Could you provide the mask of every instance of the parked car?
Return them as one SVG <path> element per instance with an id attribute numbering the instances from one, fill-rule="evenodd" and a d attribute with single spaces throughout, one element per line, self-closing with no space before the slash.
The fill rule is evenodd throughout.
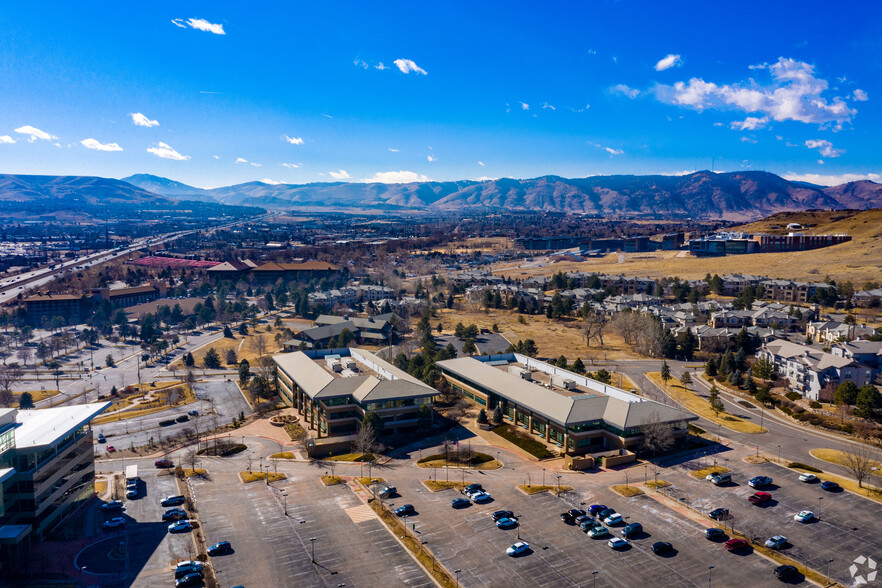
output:
<path id="1" fill-rule="evenodd" d="M 191 410 L 186 413 L 190 416 L 198 416 L 198 414 L 199 414 L 197 410 Z"/>
<path id="2" fill-rule="evenodd" d="M 381 497 L 385 498 L 393 496 L 397 494 L 397 489 L 395 486 L 387 485 L 381 488 L 378 493 Z"/>
<path id="3" fill-rule="evenodd" d="M 514 557 L 525 553 L 530 550 L 530 546 L 527 542 L 520 541 L 507 548 L 506 552 L 508 556 Z"/>
<path id="4" fill-rule="evenodd" d="M 794 520 L 798 522 L 809 522 L 815 518 L 815 516 L 812 511 L 808 510 L 803 510 L 794 515 Z"/>
<path id="5" fill-rule="evenodd" d="M 588 520 L 592 520 L 590 521 L 596 520 L 591 515 L 586 513 L 587 514 L 577 517 L 574 521 L 575 524 L 580 525 L 584 522 Z"/>
<path id="6" fill-rule="evenodd" d="M 174 571 L 175 578 L 178 579 L 183 577 L 189 574 L 198 574 L 201 578 L 203 575 L 202 566 L 199 564 L 188 563 L 187 565 L 181 566 L 177 566 Z"/>
<path id="7" fill-rule="evenodd" d="M 626 538 L 630 538 L 633 536 L 639 535 L 643 530 L 642 526 L 639 522 L 635 522 L 627 525 L 623 528 L 621 532 L 622 536 Z"/>
<path id="8" fill-rule="evenodd" d="M 135 486 L 131 486 L 127 487 L 126 496 L 129 499 L 133 499 L 137 497 L 138 495 L 138 488 L 135 484 Z"/>
<path id="9" fill-rule="evenodd" d="M 508 529 L 516 527 L 518 523 L 517 519 L 513 518 L 502 518 L 495 523 L 498 528 L 503 529 Z"/>
<path id="10" fill-rule="evenodd" d="M 727 541 L 726 540 L 725 547 L 728 551 L 732 552 L 744 549 L 749 545 L 748 541 L 744 539 L 738 538 L 734 538 Z"/>
<path id="11" fill-rule="evenodd" d="M 707 528 L 704 532 L 705 537 L 710 540 L 715 541 L 719 540 L 726 536 L 725 530 L 718 528 Z"/>
<path id="12" fill-rule="evenodd" d="M 174 467 L 173 461 L 169 459 L 159 459 L 154 462 L 154 466 L 157 468 L 169 468 Z"/>
<path id="13" fill-rule="evenodd" d="M 478 483 L 473 483 L 468 485 L 460 491 L 464 494 L 468 494 L 475 491 L 483 491 L 482 485 Z"/>
<path id="14" fill-rule="evenodd" d="M 651 548 L 654 553 L 659 555 L 667 553 L 673 551 L 673 546 L 670 542 L 659 541 L 652 544 Z"/>
<path id="15" fill-rule="evenodd" d="M 115 517 L 106 521 L 102 524 L 102 528 L 106 530 L 109 529 L 126 526 L 126 522 L 125 518 L 121 517 Z"/>
<path id="16" fill-rule="evenodd" d="M 591 515 L 596 516 L 602 511 L 607 510 L 607 505 L 595 504 L 590 506 L 588 510 Z"/>
<path id="17" fill-rule="evenodd" d="M 208 555 L 213 556 L 225 553 L 231 552 L 232 550 L 231 544 L 227 541 L 220 541 L 209 547 L 207 551 Z"/>
<path id="18" fill-rule="evenodd" d="M 776 577 L 780 580 L 791 580 L 797 578 L 800 574 L 798 570 L 795 566 L 789 565 L 782 565 L 775 568 L 774 572 Z"/>
<path id="19" fill-rule="evenodd" d="M 787 538 L 782 535 L 777 535 L 770 538 L 765 542 L 765 546 L 771 549 L 780 550 L 787 542 Z"/>
<path id="20" fill-rule="evenodd" d="M 167 527 L 169 532 L 172 533 L 186 532 L 192 530 L 192 525 L 189 520 L 179 520 L 172 524 Z"/>
<path id="21" fill-rule="evenodd" d="M 161 501 L 161 506 L 165 507 L 178 506 L 185 503 L 186 499 L 183 495 L 172 495 L 167 497 Z"/>
<path id="22" fill-rule="evenodd" d="M 175 521 L 187 518 L 187 514 L 185 510 L 179 507 L 175 507 L 168 510 L 162 515 L 161 520 L 164 521 Z"/>
<path id="23" fill-rule="evenodd" d="M 410 504 L 405 504 L 394 511 L 397 516 L 401 517 L 407 515 L 411 515 L 416 512 L 414 507 Z"/>
<path id="24" fill-rule="evenodd" d="M 615 526 L 623 523 L 624 519 L 622 515 L 618 513 L 613 513 L 607 517 L 603 520 L 604 524 L 608 526 Z"/>
<path id="25" fill-rule="evenodd" d="M 711 481 L 713 484 L 718 486 L 731 483 L 732 479 L 731 474 L 727 473 L 720 473 L 712 476 Z"/>
<path id="26" fill-rule="evenodd" d="M 601 523 L 593 519 L 589 519 L 580 523 L 580 528 L 583 532 L 588 533 L 593 529 L 597 527 L 602 527 Z"/>
<path id="27" fill-rule="evenodd" d="M 177 563 L 175 568 L 176 570 L 185 567 L 194 566 L 198 566 L 201 570 L 202 563 L 194 560 L 184 560 Z"/>
<path id="28" fill-rule="evenodd" d="M 99 443 L 106 443 L 106 439 L 104 435 L 99 433 L 97 437 L 98 444 Z"/>
<path id="29" fill-rule="evenodd" d="M 747 498 L 749 502 L 756 505 L 765 503 L 770 501 L 772 497 L 770 493 L 761 491 L 753 494 L 753 495 Z"/>
<path id="30" fill-rule="evenodd" d="M 602 538 L 609 535 L 609 531 L 604 527 L 600 525 L 594 527 L 588 531 L 588 536 L 592 538 Z"/>
<path id="31" fill-rule="evenodd" d="M 596 515 L 598 519 L 602 520 L 608 517 L 616 512 L 614 509 L 610 508 L 606 508 L 598 513 Z"/>
<path id="32" fill-rule="evenodd" d="M 472 501 L 479 504 L 489 502 L 492 500 L 492 496 L 488 493 L 484 492 L 477 492 L 470 496 Z"/>
<path id="33" fill-rule="evenodd" d="M 100 506 L 101 510 L 107 511 L 122 510 L 123 508 L 123 502 L 119 500 L 115 500 L 104 504 Z"/>
<path id="34" fill-rule="evenodd" d="M 116 451 L 115 447 L 112 445 L 107 445 L 106 450 L 108 453 L 112 453 Z"/>
<path id="35" fill-rule="evenodd" d="M 813 483 L 818 481 L 819 479 L 815 474 L 809 473 L 802 473 L 799 477 L 799 481 L 807 483 Z"/>
<path id="36" fill-rule="evenodd" d="M 841 488 L 839 484 L 835 482 L 831 481 L 823 481 L 820 486 L 821 489 L 832 492 L 839 491 Z"/>
<path id="37" fill-rule="evenodd" d="M 202 575 L 197 573 L 190 573 L 176 580 L 175 585 L 176 588 L 183 588 L 193 586 L 197 586 L 202 584 Z"/>
<path id="38" fill-rule="evenodd" d="M 608 542 L 609 547 L 615 550 L 623 549 L 629 545 L 629 543 L 626 539 L 618 537 L 612 537 Z"/>
<path id="39" fill-rule="evenodd" d="M 765 487 L 771 485 L 773 481 L 771 477 L 765 476 L 757 476 L 750 479 L 748 485 L 753 488 L 760 488 Z"/>
<path id="40" fill-rule="evenodd" d="M 560 514 L 561 520 L 568 524 L 574 524 L 576 518 L 584 515 L 587 513 L 583 510 L 577 509 L 571 509 L 566 512 Z"/>
<path id="41" fill-rule="evenodd" d="M 514 517 L 514 512 L 507 510 L 498 510 L 490 514 L 494 522 L 499 520 L 502 518 L 510 518 Z"/>
<path id="42" fill-rule="evenodd" d="M 175 421 L 179 423 L 185 422 L 189 420 L 189 419 L 188 415 L 184 414 L 175 418 Z"/>
<path id="43" fill-rule="evenodd" d="M 451 507 L 456 508 L 464 508 L 469 506 L 472 504 L 470 500 L 463 498 L 456 498 L 450 501 Z"/>
<path id="44" fill-rule="evenodd" d="M 725 508 L 716 508 L 708 513 L 709 517 L 716 520 L 723 520 L 729 517 L 729 510 Z"/>

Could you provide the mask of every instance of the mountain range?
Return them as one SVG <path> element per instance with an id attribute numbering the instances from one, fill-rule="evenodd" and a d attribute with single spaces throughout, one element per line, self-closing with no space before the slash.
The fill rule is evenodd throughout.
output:
<path id="1" fill-rule="evenodd" d="M 869 181 L 860 181 L 829 187 L 787 180 L 770 172 L 752 171 L 721 173 L 702 171 L 680 176 L 651 175 L 647 176 L 626 175 L 598 176 L 569 179 L 551 175 L 523 180 L 504 178 L 484 181 L 422 182 L 400 184 L 354 183 L 271 184 L 254 182 L 205 190 L 163 178 L 141 174 L 122 179 L 136 186 L 165 196 L 210 199 L 222 203 L 278 208 L 379 207 L 390 209 L 448 212 L 466 210 L 481 211 L 529 210 L 651 217 L 714 219 L 747 221 L 784 211 L 815 209 L 865 209 L 882 207 L 882 185 Z"/>
<path id="2" fill-rule="evenodd" d="M 722 173 L 703 171 L 685 175 L 617 175 L 567 179 L 555 175 L 522 180 L 506 178 L 485 181 L 419 182 L 400 184 L 334 182 L 302 184 L 273 184 L 254 182 L 210 189 L 198 188 L 158 176 L 138 174 L 120 180 L 85 176 L 48 176 L 0 175 L 0 206 L 7 210 L 16 206 L 67 209 L 111 207 L 143 207 L 174 208 L 180 202 L 200 202 L 206 206 L 227 205 L 282 209 L 317 210 L 376 209 L 388 211 L 455 212 L 547 211 L 650 218 L 681 218 L 751 221 L 779 212 L 818 209 L 866 209 L 882 207 L 882 184 L 860 181 L 829 187 L 787 180 L 769 172 L 753 171 Z"/>

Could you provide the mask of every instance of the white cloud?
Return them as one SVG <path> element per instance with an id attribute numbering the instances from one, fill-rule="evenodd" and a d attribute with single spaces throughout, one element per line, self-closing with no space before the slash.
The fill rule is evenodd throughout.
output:
<path id="1" fill-rule="evenodd" d="M 545 109 L 550 109 L 553 111 L 557 110 L 556 109 L 555 107 L 547 102 L 544 102 L 542 108 Z"/>
<path id="2" fill-rule="evenodd" d="M 190 156 L 186 156 L 181 154 L 164 142 L 158 142 L 155 147 L 151 147 L 147 149 L 147 152 L 151 153 L 161 158 L 181 161 L 190 159 Z"/>
<path id="3" fill-rule="evenodd" d="M 265 179 L 260 180 L 260 182 L 265 184 L 272 185 L 280 185 L 285 183 L 283 182 L 274 180 L 267 178 L 263 178 Z"/>
<path id="4" fill-rule="evenodd" d="M 590 55 L 596 55 L 597 51 L 596 49 L 588 49 L 587 52 Z"/>
<path id="5" fill-rule="evenodd" d="M 13 144 L 17 142 L 13 139 L 13 138 L 8 135 L 0 135 L 0 144 Z"/>
<path id="6" fill-rule="evenodd" d="M 113 143 L 103 144 L 93 138 L 88 138 L 80 142 L 85 147 L 91 150 L 104 151 L 123 151 L 122 147 L 120 147 L 117 143 Z"/>
<path id="7" fill-rule="evenodd" d="M 348 172 L 342 169 L 338 169 L 337 171 L 330 171 L 329 173 L 331 177 L 337 180 L 342 180 L 351 178 Z"/>
<path id="8" fill-rule="evenodd" d="M 384 65 L 383 62 L 379 62 L 378 65 L 374 66 L 375 68 L 376 69 L 382 71 L 388 69 L 389 69 L 389 67 Z"/>
<path id="9" fill-rule="evenodd" d="M 359 59 L 355 59 L 353 63 L 358 67 L 361 67 L 366 70 L 370 67 L 366 61 Z"/>
<path id="10" fill-rule="evenodd" d="M 522 110 L 527 111 L 528 111 L 530 107 L 529 104 L 528 104 L 524 102 L 521 102 L 519 103 Z"/>
<path id="11" fill-rule="evenodd" d="M 805 140 L 805 146 L 811 149 L 818 149 L 819 153 L 824 157 L 831 158 L 839 157 L 845 151 L 834 148 L 831 142 L 827 140 Z"/>
<path id="12" fill-rule="evenodd" d="M 396 153 L 401 151 L 398 149 L 392 148 L 388 148 L 388 151 Z"/>
<path id="13" fill-rule="evenodd" d="M 396 59 L 394 63 L 402 73 L 408 74 L 409 73 L 415 73 L 424 75 L 428 75 L 426 71 L 418 66 L 413 60 L 407 59 Z"/>
<path id="14" fill-rule="evenodd" d="M 221 159 L 219 158 L 221 157 L 217 155 L 213 155 L 213 158 L 217 160 Z"/>
<path id="15" fill-rule="evenodd" d="M 235 161 L 236 164 L 248 164 L 254 167 L 260 167 L 263 165 L 262 164 L 254 162 L 252 162 L 241 157 L 237 157 Z"/>
<path id="16" fill-rule="evenodd" d="M 333 115 L 332 117 L 331 115 L 322 113 L 321 116 L 331 119 L 333 119 Z"/>
<path id="17" fill-rule="evenodd" d="M 480 161 L 478 161 L 477 164 L 482 167 L 486 166 L 485 165 L 484 162 Z"/>
<path id="18" fill-rule="evenodd" d="M 730 126 L 734 130 L 739 130 L 743 131 L 748 130 L 757 130 L 765 127 L 769 121 L 769 117 L 765 116 L 760 118 L 756 117 L 748 117 L 743 121 L 733 121 Z"/>
<path id="19" fill-rule="evenodd" d="M 754 138 L 746 136 L 743 136 L 740 138 L 741 142 L 753 144 L 757 144 L 757 140 Z"/>
<path id="20" fill-rule="evenodd" d="M 868 95 L 865 91 L 860 89 L 856 89 L 853 94 L 853 99 L 857 101 L 867 101 L 868 99 Z"/>
<path id="21" fill-rule="evenodd" d="M 40 140 L 52 140 L 57 139 L 57 137 L 34 127 L 29 125 L 26 125 L 15 129 L 15 132 L 29 136 L 28 142 L 32 143 L 39 139 Z"/>
<path id="22" fill-rule="evenodd" d="M 174 25 L 180 28 L 190 28 L 220 35 L 226 35 L 222 24 L 215 24 L 203 19 L 188 18 L 185 22 L 182 18 L 178 18 L 171 21 Z"/>
<path id="23" fill-rule="evenodd" d="M 398 171 L 378 172 L 371 177 L 360 180 L 360 182 L 367 183 L 406 183 L 432 181 L 427 176 L 410 171 L 402 170 Z M 332 171 L 332 176 L 334 175 Z"/>
<path id="24" fill-rule="evenodd" d="M 283 137 L 285 141 L 291 144 L 298 145 L 303 145 L 304 143 L 303 139 L 300 137 L 290 137 L 285 134 Z"/>
<path id="25" fill-rule="evenodd" d="M 437 160 L 437 157 L 431 154 L 427 155 L 427 161 L 429 162 L 433 162 Z"/>
<path id="26" fill-rule="evenodd" d="M 494 181 L 499 179 L 498 177 L 494 177 L 480 176 L 482 177 L 474 178 L 473 181 L 481 182 Z"/>
<path id="27" fill-rule="evenodd" d="M 281 163 L 280 165 L 290 169 L 294 169 L 302 167 L 302 163 Z"/>
<path id="28" fill-rule="evenodd" d="M 158 120 L 151 120 L 145 115 L 141 113 L 129 113 L 129 115 L 136 126 L 149 127 L 160 126 Z"/>
<path id="29" fill-rule="evenodd" d="M 663 71 L 669 69 L 673 67 L 677 67 L 682 66 L 682 60 L 680 54 L 668 54 L 667 56 L 657 62 L 655 66 L 656 71 Z"/>
<path id="30" fill-rule="evenodd" d="M 727 109 L 738 110 L 748 113 L 760 113 L 771 120 L 780 121 L 792 120 L 807 123 L 825 124 L 837 123 L 836 127 L 851 119 L 858 112 L 846 104 L 842 97 L 836 95 L 829 100 L 821 95 L 828 89 L 828 82 L 815 76 L 814 65 L 781 57 L 776 63 L 767 66 L 772 80 L 771 85 L 761 86 L 751 79 L 744 83 L 718 85 L 695 77 L 686 82 L 677 82 L 672 86 L 660 85 L 655 88 L 657 98 L 663 102 L 700 111 L 707 109 Z"/>
<path id="31" fill-rule="evenodd" d="M 861 174 L 849 174 L 849 173 L 837 175 L 805 174 L 798 174 L 789 172 L 781 177 L 791 181 L 798 181 L 827 186 L 833 186 L 856 181 L 869 180 L 877 183 L 882 182 L 882 174 L 873 173 Z"/>
<path id="32" fill-rule="evenodd" d="M 618 84 L 610 88 L 610 91 L 614 94 L 618 94 L 626 97 L 630 99 L 635 99 L 640 93 L 640 91 L 634 88 L 632 88 L 624 84 Z"/>
<path id="33" fill-rule="evenodd" d="M 609 147 L 603 147 L 604 150 L 608 152 L 611 156 L 614 155 L 620 155 L 624 153 L 624 151 L 620 149 L 617 149 Z"/>

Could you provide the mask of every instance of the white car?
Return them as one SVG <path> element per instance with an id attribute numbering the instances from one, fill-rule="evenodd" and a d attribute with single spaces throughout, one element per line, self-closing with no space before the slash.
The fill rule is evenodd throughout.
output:
<path id="1" fill-rule="evenodd" d="M 121 517 L 114 517 L 107 521 L 102 524 L 102 529 L 110 529 L 118 527 L 122 527 L 125 526 L 126 522 L 125 518 Z"/>
<path id="2" fill-rule="evenodd" d="M 608 542 L 609 547 L 615 550 L 622 549 L 628 546 L 629 543 L 626 539 L 617 537 L 612 537 Z"/>
<path id="3" fill-rule="evenodd" d="M 782 535 L 777 535 L 772 537 L 765 542 L 765 546 L 771 549 L 777 550 L 782 548 L 787 542 L 787 538 Z"/>
<path id="4" fill-rule="evenodd" d="M 508 547 L 506 551 L 507 555 L 514 557 L 515 556 L 525 553 L 530 550 L 530 546 L 527 542 L 520 541 Z"/>
<path id="5" fill-rule="evenodd" d="M 475 503 L 481 503 L 488 502 L 492 500 L 492 496 L 488 493 L 484 492 L 478 492 L 470 495 L 471 500 Z"/>
<path id="6" fill-rule="evenodd" d="M 799 481 L 809 483 L 817 482 L 819 478 L 815 474 L 809 473 L 804 473 L 799 476 Z"/>
<path id="7" fill-rule="evenodd" d="M 798 522 L 804 522 L 802 523 L 808 522 L 814 519 L 814 515 L 812 511 L 808 510 L 803 510 L 794 515 L 794 520 Z"/>
<path id="8" fill-rule="evenodd" d="M 623 516 L 618 513 L 613 513 L 604 519 L 603 523 L 608 526 L 614 526 L 620 524 L 624 522 Z"/>

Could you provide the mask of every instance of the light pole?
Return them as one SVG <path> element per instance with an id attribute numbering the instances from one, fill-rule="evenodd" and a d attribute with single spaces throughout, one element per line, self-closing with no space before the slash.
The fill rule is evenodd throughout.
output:
<path id="1" fill-rule="evenodd" d="M 403 515 L 404 533 L 405 534 L 401 537 L 403 538 L 406 538 L 407 530 L 407 521 L 408 515 Z"/>
<path id="2" fill-rule="evenodd" d="M 454 570 L 454 572 L 456 576 L 456 587 L 459 588 L 459 580 L 458 582 L 459 574 L 460 574 L 462 570 L 458 568 Z"/>
<path id="3" fill-rule="evenodd" d="M 818 497 L 819 504 L 818 509 L 818 513 L 817 518 L 820 519 L 821 517 L 821 502 L 823 499 L 823 497 Z"/>
<path id="4" fill-rule="evenodd" d="M 598 570 L 595 570 L 591 572 L 592 576 L 592 587 L 595 588 L 596 588 L 596 582 L 597 574 L 599 573 Z"/>
<path id="5" fill-rule="evenodd" d="M 777 456 L 777 460 L 780 464 L 781 459 L 780 456 L 781 445 L 777 445 L 777 449 L 778 451 Z"/>
<path id="6" fill-rule="evenodd" d="M 287 492 L 283 492 L 282 497 L 283 495 L 284 503 L 284 513 L 286 517 L 288 516 L 287 507 L 287 498 L 288 494 Z"/>
<path id="7" fill-rule="evenodd" d="M 826 585 L 830 585 L 830 564 L 835 560 L 832 558 L 830 558 L 826 560 L 827 565 L 826 576 Z"/>
<path id="8" fill-rule="evenodd" d="M 496 453 L 496 459 L 497 465 L 501 467 L 499 459 L 500 452 L 498 450 Z"/>
<path id="9" fill-rule="evenodd" d="M 557 493 L 559 496 L 560 492 L 560 480 L 562 476 L 561 474 L 555 474 L 555 476 L 557 480 Z"/>
<path id="10" fill-rule="evenodd" d="M 544 488 L 545 484 L 545 468 L 542 468 L 542 485 Z"/>
<path id="11" fill-rule="evenodd" d="M 712 571 L 715 567 L 713 565 L 709 565 L 708 568 L 708 588 L 712 587 L 711 586 L 712 575 Z"/>
<path id="12" fill-rule="evenodd" d="M 516 518 L 518 523 L 517 528 L 517 539 L 519 540 L 521 539 L 520 535 L 520 531 L 522 524 L 521 525 L 522 518 L 522 514 L 518 514 L 514 516 Z"/>
<path id="13" fill-rule="evenodd" d="M 311 561 L 314 565 L 315 561 L 315 542 L 317 539 L 316 537 L 312 537 L 308 540 L 311 542 L 312 553 L 311 557 Z"/>
<path id="14" fill-rule="evenodd" d="M 646 486 L 647 478 L 647 466 L 648 465 L 644 464 L 644 486 Z"/>

